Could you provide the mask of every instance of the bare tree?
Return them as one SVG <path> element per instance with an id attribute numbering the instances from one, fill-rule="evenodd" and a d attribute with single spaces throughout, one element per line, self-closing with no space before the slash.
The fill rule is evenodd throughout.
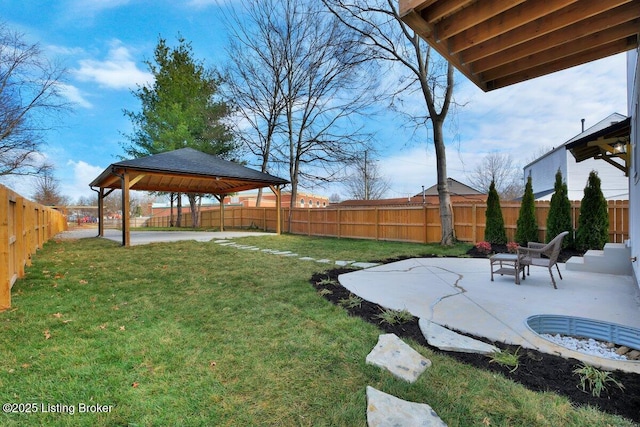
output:
<path id="1" fill-rule="evenodd" d="M 244 9 L 245 13 L 242 18 L 233 10 L 229 10 L 229 26 L 231 36 L 227 49 L 229 62 L 225 70 L 226 94 L 235 115 L 235 130 L 239 141 L 255 156 L 259 159 L 261 172 L 268 173 L 272 150 L 282 119 L 284 104 L 281 90 L 284 79 L 284 57 L 281 53 L 281 41 L 275 28 L 276 23 L 280 20 L 278 16 L 279 11 L 273 8 L 274 4 L 270 1 L 260 1 Z M 260 206 L 263 189 L 259 189 L 256 206 Z"/>
<path id="2" fill-rule="evenodd" d="M 0 22 L 0 176 L 9 175 L 32 175 L 40 173 L 47 166 L 37 154 L 43 139 L 43 134 L 51 127 L 46 117 L 69 108 L 61 96 L 61 82 L 65 74 L 65 69 L 51 62 L 46 58 L 38 45 L 25 42 L 22 34 L 13 31 Z"/>
<path id="3" fill-rule="evenodd" d="M 346 178 L 345 183 L 349 197 L 359 200 L 376 200 L 381 199 L 389 188 L 389 182 L 381 174 L 377 162 L 369 156 L 366 150 L 364 156 L 356 161 L 353 169 L 353 173 Z"/>
<path id="4" fill-rule="evenodd" d="M 357 33 L 370 54 L 372 60 L 387 62 L 394 71 L 399 71 L 398 88 L 391 96 L 392 103 L 397 106 L 396 100 L 402 101 L 402 96 L 415 91 L 421 93 L 426 106 L 424 115 L 405 112 L 417 126 L 425 126 L 430 122 L 437 163 L 437 186 L 439 197 L 441 228 L 441 245 L 451 245 L 454 241 L 453 216 L 447 179 L 446 152 L 443 131 L 443 125 L 452 102 L 454 81 L 454 71 L 453 66 L 440 57 L 434 57 L 431 48 L 410 28 L 402 22 L 398 13 L 396 0 L 321 0 L 346 27 Z"/>
<path id="5" fill-rule="evenodd" d="M 375 81 L 368 72 L 364 48 L 337 19 L 314 0 L 257 0 L 246 6 L 241 20 L 236 19 L 234 37 L 231 78 L 234 96 L 246 98 L 235 100 L 244 124 L 251 128 L 251 133 L 246 133 L 245 143 L 249 144 L 250 150 L 260 158 L 263 170 L 287 168 L 291 183 L 291 207 L 294 207 L 299 183 L 315 183 L 335 180 L 343 164 L 351 162 L 370 138 L 357 123 L 357 118 L 365 113 L 370 105 Z M 250 89 L 244 85 L 257 86 Z"/>
<path id="6" fill-rule="evenodd" d="M 69 198 L 61 194 L 59 181 L 53 177 L 53 169 L 50 165 L 46 165 L 43 169 L 42 173 L 37 177 L 34 186 L 34 192 L 32 197 L 35 202 L 48 206 L 60 206 L 69 204 Z"/>
<path id="7" fill-rule="evenodd" d="M 467 177 L 470 184 L 477 189 L 488 193 L 491 182 L 493 181 L 500 198 L 504 200 L 510 200 L 521 197 L 524 191 L 524 186 L 522 170 L 518 165 L 514 164 L 513 160 L 510 154 L 506 153 L 491 153 L 486 155 L 482 162 L 476 166 L 474 170 Z"/>

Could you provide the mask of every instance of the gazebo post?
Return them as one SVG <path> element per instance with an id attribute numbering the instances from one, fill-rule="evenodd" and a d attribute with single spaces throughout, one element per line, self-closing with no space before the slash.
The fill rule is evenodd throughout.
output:
<path id="1" fill-rule="evenodd" d="M 275 195 L 276 199 L 276 234 L 280 236 L 282 227 L 281 224 L 281 190 L 280 186 L 274 185 L 270 185 L 269 187 Z"/>
<path id="2" fill-rule="evenodd" d="M 129 173 L 125 170 L 123 173 L 121 182 L 122 184 L 122 224 L 123 240 L 122 245 L 127 247 L 130 246 L 130 229 L 129 224 L 130 220 L 129 209 L 130 200 L 129 187 L 130 180 L 129 177 Z"/>
<path id="3" fill-rule="evenodd" d="M 224 199 L 226 195 L 222 194 L 218 195 L 217 194 L 213 196 L 219 201 L 220 205 L 220 231 L 223 232 L 224 230 Z"/>
<path id="4" fill-rule="evenodd" d="M 98 194 L 98 237 L 104 237 L 104 196 L 104 187 L 100 187 Z"/>

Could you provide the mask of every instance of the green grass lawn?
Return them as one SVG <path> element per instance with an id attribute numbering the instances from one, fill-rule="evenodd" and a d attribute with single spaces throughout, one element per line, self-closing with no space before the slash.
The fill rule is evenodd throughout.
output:
<path id="1" fill-rule="evenodd" d="M 433 365 L 415 384 L 408 384 L 364 362 L 366 356 L 376 343 L 380 331 L 373 325 L 347 315 L 345 311 L 322 298 L 308 282 L 313 273 L 332 266 L 223 246 L 213 243 L 182 242 L 122 248 L 115 242 L 97 238 L 72 241 L 49 242 L 36 255 L 24 278 L 13 285 L 13 308 L 0 314 L 0 400 L 4 403 L 22 403 L 39 413 L 1 413 L 0 425 L 174 426 L 250 426 L 261 425 L 286 426 L 366 426 L 366 385 L 411 401 L 429 403 L 449 426 L 582 426 L 633 425 L 592 409 L 574 409 L 566 399 L 550 394 L 533 393 L 500 376 L 468 367 L 411 342 L 415 349 L 432 360 Z M 382 242 L 311 238 L 296 235 L 237 239 L 239 243 L 252 244 L 262 248 L 285 249 L 310 257 L 364 261 L 439 252 L 438 246 Z M 92 405 L 108 405 L 106 413 L 78 413 Z M 447 253 L 464 253 L 469 246 L 460 245 Z"/>

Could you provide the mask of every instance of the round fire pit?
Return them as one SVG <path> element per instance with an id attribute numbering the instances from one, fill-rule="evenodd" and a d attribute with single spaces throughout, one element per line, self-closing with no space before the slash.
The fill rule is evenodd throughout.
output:
<path id="1" fill-rule="evenodd" d="M 640 329 L 597 320 L 575 317 L 559 315 L 535 315 L 528 318 L 526 322 L 529 329 L 538 334 L 560 335 L 587 339 L 591 338 L 603 342 L 610 342 L 620 346 L 625 346 L 631 349 L 640 350 Z"/>

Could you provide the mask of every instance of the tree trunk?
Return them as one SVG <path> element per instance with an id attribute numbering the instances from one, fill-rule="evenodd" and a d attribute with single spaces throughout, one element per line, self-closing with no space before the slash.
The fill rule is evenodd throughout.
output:
<path id="1" fill-rule="evenodd" d="M 437 119 L 433 121 L 433 127 L 434 143 L 436 155 L 437 169 L 437 186 L 439 198 L 439 210 L 441 222 L 441 239 L 440 244 L 449 246 L 454 244 L 455 239 L 453 221 L 453 215 L 449 189 L 446 162 L 446 150 L 442 131 L 443 121 Z"/>
<path id="2" fill-rule="evenodd" d="M 190 210 L 192 221 L 192 227 L 194 228 L 198 228 L 199 226 L 199 208 L 197 200 L 198 196 L 199 195 L 190 193 L 189 195 L 188 193 L 188 198 L 190 206 Z"/>

